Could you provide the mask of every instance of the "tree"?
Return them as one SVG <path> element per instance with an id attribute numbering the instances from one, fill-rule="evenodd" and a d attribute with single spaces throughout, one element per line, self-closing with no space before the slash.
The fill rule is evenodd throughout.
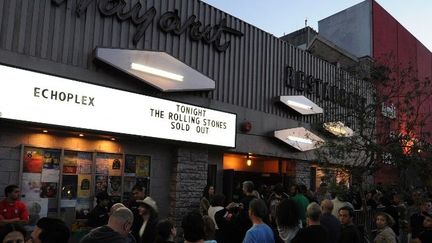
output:
<path id="1" fill-rule="evenodd" d="M 370 87 L 368 98 L 364 106 L 349 110 L 347 114 L 341 114 L 340 121 L 351 121 L 355 130 L 353 136 L 327 139 L 316 152 L 317 158 L 323 167 L 338 167 L 343 170 L 349 170 L 352 176 L 352 181 L 357 182 L 365 189 L 369 177 L 385 166 L 391 166 L 399 170 L 401 178 L 399 187 L 405 188 L 411 185 L 406 177 L 406 171 L 413 168 L 423 181 L 427 180 L 432 171 L 431 159 L 432 155 L 432 148 L 430 139 L 432 127 L 427 122 L 430 117 L 425 105 L 432 93 L 431 78 L 418 79 L 418 72 L 410 65 L 401 68 L 401 65 L 393 66 L 381 63 L 372 64 L 369 75 L 363 82 L 368 82 Z M 366 209 L 366 202 L 363 190 L 361 190 L 363 208 Z"/>

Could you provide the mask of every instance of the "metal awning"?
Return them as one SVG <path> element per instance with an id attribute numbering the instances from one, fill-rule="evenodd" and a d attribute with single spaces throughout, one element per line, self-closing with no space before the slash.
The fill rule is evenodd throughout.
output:
<path id="1" fill-rule="evenodd" d="M 301 151 L 306 151 L 315 149 L 321 146 L 325 142 L 321 138 L 303 127 L 294 128 L 281 130 L 279 130 L 274 132 L 274 136 L 285 143 Z"/>
<path id="2" fill-rule="evenodd" d="M 352 129 L 343 123 L 339 121 L 335 122 L 328 122 L 323 124 L 324 129 L 331 133 L 332 134 L 339 137 L 349 137 L 353 136 L 354 133 Z"/>
<path id="3" fill-rule="evenodd" d="M 313 102 L 304 96 L 281 96 L 280 95 L 279 100 L 280 101 L 289 107 L 293 109 L 303 115 L 307 115 L 318 114 L 323 113 L 323 109 Z"/>
<path id="4" fill-rule="evenodd" d="M 190 91 L 213 90 L 215 89 L 215 81 L 211 79 L 170 55 L 164 52 L 135 50 L 103 48 L 96 48 L 95 53 L 95 58 L 115 68 L 148 84 L 162 91 L 167 92 Z"/>

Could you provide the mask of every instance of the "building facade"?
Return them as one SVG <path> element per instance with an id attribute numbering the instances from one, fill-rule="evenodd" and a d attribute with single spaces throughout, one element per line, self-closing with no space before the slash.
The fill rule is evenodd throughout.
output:
<path id="1" fill-rule="evenodd" d="M 264 183 L 276 183 L 288 176 L 295 182 L 301 182 L 315 188 L 320 173 L 313 150 L 298 147 L 304 140 L 292 143 L 277 138 L 276 132 L 288 129 L 300 129 L 299 135 L 313 131 L 321 139 L 327 135 L 314 130 L 324 122 L 341 120 L 355 129 L 355 121 L 344 115 L 368 101 L 368 85 L 337 67 L 289 44 L 278 38 L 198 0 L 99 1 L 83 0 L 0 0 L 0 65 L 5 75 L 1 78 L 0 129 L 0 185 L 2 189 L 8 184 L 19 184 L 23 189 L 23 200 L 34 206 L 35 215 L 60 216 L 71 223 L 80 218 L 92 205 L 96 192 L 107 190 L 114 200 L 123 201 L 130 197 L 130 185 L 141 182 L 159 205 L 161 217 L 169 216 L 179 219 L 192 208 L 197 207 L 204 187 L 208 183 L 215 184 L 218 192 L 232 193 L 238 181 L 249 178 Z M 305 114 L 287 106 L 282 97 L 306 98 L 312 107 L 322 108 L 322 112 Z M 165 70 L 164 74 L 180 71 L 182 81 L 172 81 L 179 76 L 164 77 L 134 68 L 134 62 L 141 61 Z"/>

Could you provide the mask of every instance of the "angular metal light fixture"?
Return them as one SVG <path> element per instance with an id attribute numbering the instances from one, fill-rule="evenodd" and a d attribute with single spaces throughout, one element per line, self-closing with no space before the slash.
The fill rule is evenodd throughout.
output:
<path id="1" fill-rule="evenodd" d="M 307 115 L 318 114 L 323 113 L 323 109 L 310 100 L 304 96 L 279 96 L 279 101 L 303 115 Z"/>
<path id="2" fill-rule="evenodd" d="M 107 64 L 116 69 L 127 74 L 164 92 L 198 91 L 211 90 L 215 90 L 215 81 L 198 71 L 165 52 L 155 51 L 133 50 L 121 49 L 101 48 L 97 47 L 95 51 L 95 57 L 97 60 Z"/>
<path id="3" fill-rule="evenodd" d="M 315 134 L 308 130 L 303 127 L 298 127 L 296 128 L 280 130 L 274 132 L 274 136 L 285 143 L 301 151 L 306 151 L 315 149 L 319 147 L 323 144 L 324 140 Z"/>
<path id="4" fill-rule="evenodd" d="M 336 136 L 341 137 L 349 137 L 353 136 L 354 133 L 352 129 L 347 126 L 345 126 L 345 124 L 339 121 L 335 122 L 328 122 L 323 124 L 324 129 Z"/>

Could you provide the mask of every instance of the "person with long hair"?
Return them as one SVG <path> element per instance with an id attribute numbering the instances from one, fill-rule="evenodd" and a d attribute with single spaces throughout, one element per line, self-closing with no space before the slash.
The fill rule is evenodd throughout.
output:
<path id="1" fill-rule="evenodd" d="M 25 240 L 26 233 L 25 229 L 21 226 L 17 224 L 6 224 L 0 228 L 0 243 L 7 243 L 11 242 L 16 243 L 24 243 L 24 238 Z"/>
<path id="2" fill-rule="evenodd" d="M 208 210 L 210 206 L 210 202 L 212 199 L 215 193 L 215 190 L 213 185 L 208 185 L 204 188 L 203 193 L 203 195 L 200 202 L 200 212 L 202 216 L 206 215 L 208 214 Z"/>
<path id="3" fill-rule="evenodd" d="M 397 243 L 397 238 L 395 233 L 392 229 L 391 227 L 394 223 L 394 219 L 388 214 L 383 212 L 379 212 L 376 216 L 375 220 L 377 228 L 376 235 L 373 241 L 373 243 Z"/>
<path id="4" fill-rule="evenodd" d="M 296 236 L 297 232 L 301 229 L 302 225 L 298 208 L 296 202 L 291 199 L 283 199 L 278 205 L 276 211 L 276 215 L 275 219 L 279 235 L 279 236 L 284 243 L 290 243 L 292 239 Z"/>

